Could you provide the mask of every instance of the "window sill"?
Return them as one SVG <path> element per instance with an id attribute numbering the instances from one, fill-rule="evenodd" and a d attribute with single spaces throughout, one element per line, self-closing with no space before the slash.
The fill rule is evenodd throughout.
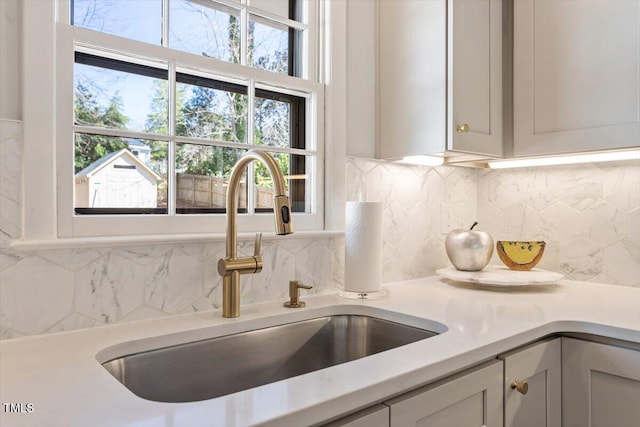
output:
<path id="1" fill-rule="evenodd" d="M 185 234 L 130 236 L 87 237 L 34 240 L 17 240 L 11 243 L 12 248 L 21 252 L 29 252 L 43 250 L 90 248 L 103 247 L 154 245 L 196 244 L 201 243 L 223 242 L 227 239 L 224 233 L 200 233 L 198 234 Z M 263 240 L 322 239 L 344 236 L 344 231 L 334 230 L 324 230 L 322 231 L 306 231 L 298 232 L 285 236 L 278 236 L 273 233 L 263 233 Z M 238 233 L 238 241 L 255 239 L 255 233 Z"/>

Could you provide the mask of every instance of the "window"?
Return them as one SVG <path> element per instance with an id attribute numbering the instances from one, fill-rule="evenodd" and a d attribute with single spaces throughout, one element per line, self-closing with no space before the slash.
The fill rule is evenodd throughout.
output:
<path id="1" fill-rule="evenodd" d="M 236 159 L 249 149 L 267 150 L 276 160 L 286 178 L 297 230 L 321 229 L 323 221 L 322 86 L 318 81 L 316 69 L 316 2 L 297 0 L 72 0 L 59 2 L 59 22 L 56 29 L 57 61 L 56 110 L 58 158 L 58 228 L 60 236 L 87 236 L 117 234 L 149 234 L 170 232 L 222 231 L 227 181 Z M 270 227 L 273 187 L 267 171 L 261 164 L 253 163 L 246 171 L 241 186 L 239 206 L 241 230 L 264 230 Z"/>

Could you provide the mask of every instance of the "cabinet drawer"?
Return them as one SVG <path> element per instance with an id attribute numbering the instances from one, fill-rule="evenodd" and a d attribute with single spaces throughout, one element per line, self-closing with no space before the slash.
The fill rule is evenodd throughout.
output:
<path id="1" fill-rule="evenodd" d="M 492 361 L 478 367 L 467 371 L 386 402 L 390 407 L 390 423 L 392 427 L 398 426 L 445 427 L 453 426 L 460 427 L 478 427 L 483 425 L 489 427 L 502 427 L 503 420 L 502 413 L 502 382 L 503 370 L 501 361 Z"/>

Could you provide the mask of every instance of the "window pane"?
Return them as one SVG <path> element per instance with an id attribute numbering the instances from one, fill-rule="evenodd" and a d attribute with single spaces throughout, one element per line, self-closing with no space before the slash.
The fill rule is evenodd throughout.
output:
<path id="1" fill-rule="evenodd" d="M 75 183 L 74 194 L 76 213 L 93 213 L 81 208 L 89 208 L 100 213 L 130 213 L 133 208 L 135 212 L 158 213 L 166 213 L 167 199 L 167 143 L 163 142 L 76 133 L 75 138 Z"/>
<path id="2" fill-rule="evenodd" d="M 257 89 L 255 102 L 254 125 L 254 144 L 292 148 L 305 148 L 305 120 L 306 98 Z"/>
<path id="3" fill-rule="evenodd" d="M 72 24 L 78 26 L 140 41 L 160 45 L 162 37 L 162 0 L 72 0 Z"/>
<path id="4" fill-rule="evenodd" d="M 310 192 L 306 191 L 307 184 L 311 182 L 307 172 L 312 169 L 306 164 L 312 160 L 312 156 L 305 156 L 283 153 L 268 153 L 272 155 L 278 164 L 285 178 L 285 182 L 290 199 L 292 212 L 311 212 L 311 202 L 308 198 Z M 262 163 L 256 162 L 254 176 L 255 185 L 254 192 L 254 207 L 257 212 L 271 211 L 273 207 L 274 187 L 273 182 L 267 168 Z"/>
<path id="5" fill-rule="evenodd" d="M 240 15 L 237 10 L 212 3 L 206 5 L 201 2 L 195 2 L 184 0 L 172 0 L 170 4 L 169 37 L 169 47 L 187 52 L 236 63 L 240 63 Z"/>
<path id="6" fill-rule="evenodd" d="M 274 100 L 261 98 L 256 97 L 255 106 L 256 104 L 255 119 L 255 144 L 264 145 L 283 147 L 290 147 L 290 104 Z"/>
<path id="7" fill-rule="evenodd" d="M 178 74 L 177 83 L 176 130 L 177 135 L 191 137 L 241 143 L 246 142 L 246 129 L 248 102 L 247 91 L 246 87 L 229 83 L 182 74 Z"/>
<path id="8" fill-rule="evenodd" d="M 148 118 L 156 117 L 166 122 L 166 115 L 168 103 L 166 88 L 167 71 L 150 67 L 90 55 L 77 52 L 74 68 L 74 80 L 75 124 L 138 131 L 145 131 Z"/>
<path id="9" fill-rule="evenodd" d="M 226 205 L 226 193 L 229 177 L 234 164 L 244 151 L 235 149 L 192 144 L 176 144 L 177 199 L 176 208 L 178 213 L 216 212 L 223 213 Z M 238 205 L 241 211 L 246 211 L 247 203 L 247 193 L 246 176 L 244 176 L 240 184 Z"/>
<path id="10" fill-rule="evenodd" d="M 299 67 L 294 66 L 294 59 L 292 55 L 294 43 L 296 43 L 300 36 L 298 31 L 281 24 L 256 16 L 250 16 L 249 27 L 248 54 L 249 56 L 248 63 L 254 67 L 282 74 L 300 76 Z"/>

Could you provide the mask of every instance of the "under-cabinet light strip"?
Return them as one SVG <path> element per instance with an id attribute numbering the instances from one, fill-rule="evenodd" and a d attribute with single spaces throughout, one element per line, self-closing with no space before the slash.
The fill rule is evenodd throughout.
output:
<path id="1" fill-rule="evenodd" d="M 526 158 L 520 159 L 498 160 L 488 162 L 488 166 L 493 169 L 545 166 L 571 164 L 601 162 L 607 161 L 630 160 L 640 160 L 640 149 L 632 149 L 634 150 L 617 151 L 594 153 L 548 157 Z"/>
<path id="2" fill-rule="evenodd" d="M 444 164 L 444 158 L 442 157 L 423 155 L 416 155 L 412 156 L 407 156 L 401 159 L 396 161 L 396 163 L 408 164 L 430 166 L 438 166 Z"/>

